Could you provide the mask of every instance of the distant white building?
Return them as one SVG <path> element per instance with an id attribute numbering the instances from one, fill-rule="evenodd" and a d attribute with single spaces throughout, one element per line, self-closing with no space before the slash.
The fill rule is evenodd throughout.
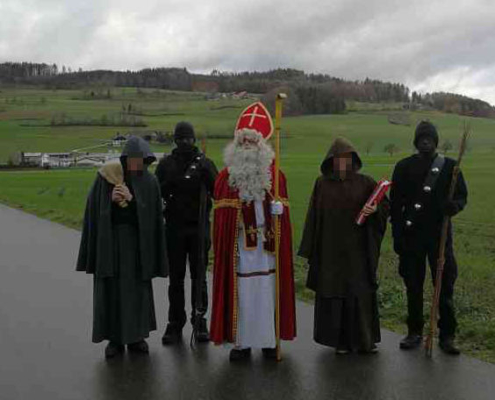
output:
<path id="1" fill-rule="evenodd" d="M 38 152 L 21 152 L 20 163 L 21 165 L 26 166 L 41 166 L 43 165 L 44 153 Z"/>
<path id="2" fill-rule="evenodd" d="M 57 153 L 25 152 L 21 152 L 20 165 L 24 166 L 41 167 L 68 167 L 74 164 L 75 160 L 73 154 L 69 153 Z"/>
<path id="3" fill-rule="evenodd" d="M 116 135 L 112 140 L 112 146 L 115 147 L 122 147 L 125 143 L 127 139 L 125 136 L 121 135 Z"/>
<path id="4" fill-rule="evenodd" d="M 75 165 L 80 166 L 101 166 L 107 161 L 120 158 L 121 153 L 116 150 L 110 150 L 106 153 L 87 153 L 78 155 L 76 160 Z"/>
<path id="5" fill-rule="evenodd" d="M 70 153 L 48 153 L 48 166 L 53 167 L 68 167 L 72 166 L 75 162 L 74 157 L 74 155 Z M 40 166 L 44 167 L 47 166 L 43 164 Z"/>

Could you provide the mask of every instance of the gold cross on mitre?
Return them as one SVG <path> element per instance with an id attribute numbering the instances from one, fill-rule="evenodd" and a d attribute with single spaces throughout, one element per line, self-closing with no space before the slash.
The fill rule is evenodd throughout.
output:
<path id="1" fill-rule="evenodd" d="M 244 114 L 244 117 L 251 117 L 250 120 L 249 125 L 247 126 L 252 127 L 257 117 L 260 118 L 266 119 L 267 117 L 266 115 L 260 114 L 257 113 L 259 108 L 260 107 L 256 106 L 255 107 L 252 113 L 248 113 Z"/>

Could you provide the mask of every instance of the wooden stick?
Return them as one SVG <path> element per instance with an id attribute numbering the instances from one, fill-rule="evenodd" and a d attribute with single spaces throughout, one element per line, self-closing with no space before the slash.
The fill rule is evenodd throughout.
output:
<path id="1" fill-rule="evenodd" d="M 448 235 L 448 229 L 451 217 L 446 214 L 443 219 L 437 264 L 435 280 L 435 288 L 431 307 L 429 332 L 425 344 L 425 350 L 427 357 L 432 357 L 433 349 L 433 341 L 436 334 L 439 304 L 441 291 L 445 261 L 445 252 Z M 462 159 L 466 150 L 467 142 L 470 132 L 470 127 L 465 123 L 459 151 L 459 156 L 453 171 L 448 196 L 448 201 L 452 201 L 454 196 Z"/>
<path id="2" fill-rule="evenodd" d="M 275 228 L 275 251 L 276 273 L 276 305 L 275 314 L 276 352 L 277 361 L 281 361 L 280 330 L 280 239 L 281 233 L 280 218 L 279 214 L 274 216 Z M 282 113 L 282 103 L 286 96 L 287 95 L 281 93 L 277 95 L 276 103 L 275 122 L 275 154 L 274 193 L 275 201 L 280 201 L 280 189 L 279 185 L 280 167 L 280 133 Z"/>

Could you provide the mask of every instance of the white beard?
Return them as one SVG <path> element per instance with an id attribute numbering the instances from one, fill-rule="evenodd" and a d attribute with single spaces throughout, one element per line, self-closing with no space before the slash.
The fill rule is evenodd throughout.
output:
<path id="1" fill-rule="evenodd" d="M 247 202 L 264 200 L 265 192 L 270 190 L 272 185 L 270 167 L 274 157 L 274 152 L 258 132 L 251 130 L 245 129 L 237 132 L 234 141 L 227 146 L 224 153 L 224 161 L 229 173 L 229 185 L 239 191 L 240 200 Z M 242 140 L 247 137 L 248 138 L 258 139 L 258 143 L 246 149 L 242 144 Z"/>

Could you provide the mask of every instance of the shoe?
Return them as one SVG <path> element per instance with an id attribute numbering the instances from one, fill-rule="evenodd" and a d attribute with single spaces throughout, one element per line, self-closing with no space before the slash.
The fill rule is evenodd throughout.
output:
<path id="1" fill-rule="evenodd" d="M 346 355 L 351 353 L 351 350 L 349 348 L 345 347 L 339 347 L 341 346 L 337 347 L 335 351 L 336 355 Z"/>
<path id="2" fill-rule="evenodd" d="M 379 351 L 378 347 L 375 345 L 374 345 L 369 349 L 362 349 L 358 350 L 358 353 L 361 354 L 377 354 Z"/>
<path id="3" fill-rule="evenodd" d="M 109 342 L 105 349 L 105 358 L 109 359 L 114 357 L 120 354 L 124 353 L 125 350 L 124 345 L 118 344 L 114 342 Z"/>
<path id="4" fill-rule="evenodd" d="M 207 322 L 205 318 L 201 318 L 201 321 L 200 319 L 196 337 L 198 342 L 205 343 L 210 341 L 210 338 L 207 326 Z"/>
<path id="5" fill-rule="evenodd" d="M 235 348 L 230 351 L 229 358 L 230 362 L 240 361 L 249 358 L 251 354 L 251 348 L 239 349 L 235 349 Z"/>
<path id="6" fill-rule="evenodd" d="M 439 342 L 439 346 L 442 351 L 447 354 L 452 355 L 460 355 L 461 351 L 455 346 L 453 338 L 447 338 L 445 339 L 441 339 Z"/>
<path id="7" fill-rule="evenodd" d="M 166 330 L 162 338 L 162 344 L 165 345 L 171 344 L 175 344 L 181 341 L 182 339 L 182 328 L 180 328 L 175 324 L 169 323 L 167 326 Z"/>
<path id="8" fill-rule="evenodd" d="M 149 347 L 146 341 L 144 340 L 138 342 L 126 345 L 129 352 L 147 354 L 149 353 Z"/>
<path id="9" fill-rule="evenodd" d="M 262 353 L 265 358 L 270 359 L 277 359 L 277 349 L 275 348 L 262 348 Z"/>
<path id="10" fill-rule="evenodd" d="M 414 349 L 418 347 L 422 344 L 423 340 L 423 339 L 422 335 L 412 334 L 410 334 L 401 340 L 400 345 L 400 349 L 407 350 Z"/>

